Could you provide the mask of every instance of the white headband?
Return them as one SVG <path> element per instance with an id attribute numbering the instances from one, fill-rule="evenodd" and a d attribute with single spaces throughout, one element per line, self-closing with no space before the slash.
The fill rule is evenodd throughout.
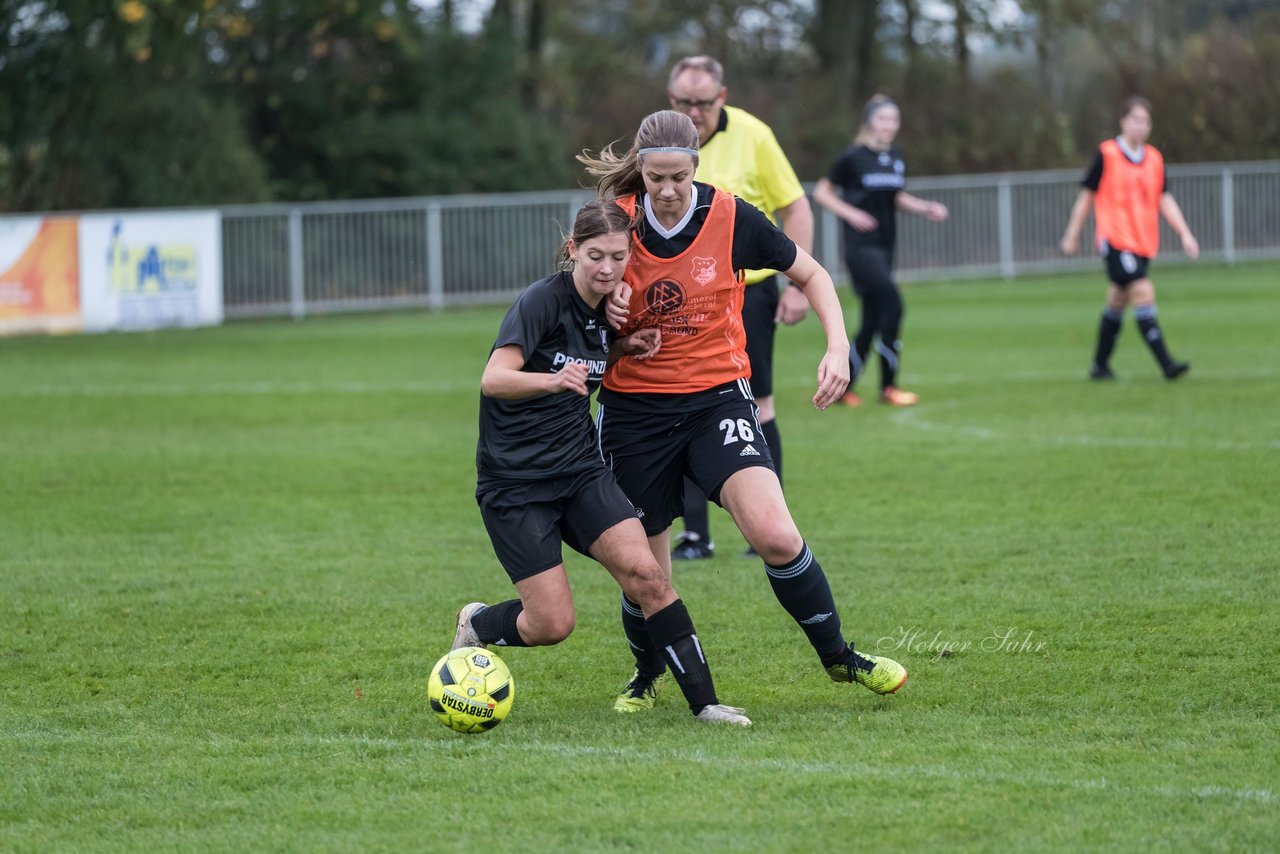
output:
<path id="1" fill-rule="evenodd" d="M 698 151 L 692 148 L 676 146 L 662 146 L 658 147 L 648 147 L 640 148 L 637 153 L 639 157 L 651 153 L 683 153 L 694 157 L 698 157 Z"/>

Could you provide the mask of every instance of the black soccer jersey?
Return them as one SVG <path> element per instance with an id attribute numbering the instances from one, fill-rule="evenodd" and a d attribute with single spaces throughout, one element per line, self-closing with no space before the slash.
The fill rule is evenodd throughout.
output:
<path id="1" fill-rule="evenodd" d="M 884 152 L 878 152 L 858 143 L 842 152 L 825 176 L 834 185 L 840 188 L 844 201 L 871 214 L 877 220 L 878 228 L 870 232 L 860 232 L 847 223 L 843 223 L 846 249 L 862 246 L 876 246 L 893 250 L 896 237 L 896 211 L 897 193 L 905 188 L 905 164 L 900 150 L 895 146 Z"/>
<path id="2" fill-rule="evenodd" d="M 523 481 L 571 475 L 602 464 L 590 411 L 589 397 L 569 391 L 516 400 L 506 400 L 481 396 L 477 453 L 478 492 L 496 482 L 515 480 Z M 588 387 L 591 392 L 599 388 L 606 366 L 609 342 L 612 334 L 604 315 L 604 301 L 594 310 L 579 296 L 569 272 L 560 272 L 533 283 L 522 293 L 505 316 L 491 351 L 510 345 L 520 346 L 525 358 L 524 372 L 554 373 L 573 361 L 589 365 Z"/>
<path id="3" fill-rule="evenodd" d="M 735 196 L 735 214 L 732 247 L 732 264 L 734 270 L 770 269 L 784 271 L 794 265 L 797 254 L 795 244 L 766 216 L 748 202 Z M 679 232 L 667 237 L 658 232 L 645 220 L 639 225 L 639 234 L 642 245 L 653 255 L 660 258 L 673 258 L 685 251 L 698 235 L 709 211 L 712 197 L 712 186 L 695 181 L 696 199 L 691 217 Z M 643 192 L 637 200 L 643 206 L 644 196 Z"/>

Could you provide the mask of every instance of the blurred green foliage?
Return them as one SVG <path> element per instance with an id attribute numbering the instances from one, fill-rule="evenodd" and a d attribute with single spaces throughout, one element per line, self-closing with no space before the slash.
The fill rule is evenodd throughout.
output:
<path id="1" fill-rule="evenodd" d="M 915 175 L 1083 166 L 1097 140 L 1114 133 L 1116 104 L 1138 91 L 1155 103 L 1155 141 L 1174 162 L 1280 157 L 1280 11 L 1264 0 L 947 0 L 864 0 L 712 0 L 493 0 L 489 3 L 327 0 L 0 0 L 0 211 L 45 210 L 348 198 L 566 188 L 583 181 L 571 155 L 629 137 L 642 114 L 663 107 L 666 72 L 680 55 L 708 51 L 726 63 L 729 100 L 771 123 L 804 181 L 818 178 L 854 133 L 865 97 L 879 90 L 893 95 L 904 108 L 903 144 Z"/>

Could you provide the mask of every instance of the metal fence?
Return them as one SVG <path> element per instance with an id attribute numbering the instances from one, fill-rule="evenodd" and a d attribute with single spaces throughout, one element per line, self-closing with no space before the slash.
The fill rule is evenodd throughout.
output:
<path id="1" fill-rule="evenodd" d="M 304 315 L 314 313 L 507 302 L 526 285 L 553 270 L 553 256 L 589 191 L 568 191 L 288 205 L 244 206 L 223 208 L 224 304 L 228 316 Z M 952 215 L 944 224 L 909 216 L 900 217 L 897 264 L 901 280 L 1004 276 L 1098 268 L 1087 247 L 1077 258 L 1062 257 L 1056 248 L 1079 186 L 1079 170 L 911 179 L 910 192 L 946 203 Z M 1169 189 L 1178 200 L 1207 260 L 1280 259 L 1280 161 L 1169 166 Z M 817 206 L 814 255 L 840 281 L 845 280 L 838 219 Z M 1178 239 L 1163 223 L 1161 264 L 1185 261 Z M 1081 243 L 1090 245 L 1091 222 Z"/>

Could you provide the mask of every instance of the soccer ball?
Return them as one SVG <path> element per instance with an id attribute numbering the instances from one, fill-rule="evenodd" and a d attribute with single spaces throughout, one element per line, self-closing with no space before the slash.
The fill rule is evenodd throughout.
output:
<path id="1" fill-rule="evenodd" d="M 448 652 L 433 666 L 428 683 L 428 697 L 432 711 L 448 727 L 460 733 L 477 733 L 489 731 L 502 722 L 510 711 L 514 700 L 514 681 L 506 664 L 494 652 L 478 647 L 465 647 Z"/>

